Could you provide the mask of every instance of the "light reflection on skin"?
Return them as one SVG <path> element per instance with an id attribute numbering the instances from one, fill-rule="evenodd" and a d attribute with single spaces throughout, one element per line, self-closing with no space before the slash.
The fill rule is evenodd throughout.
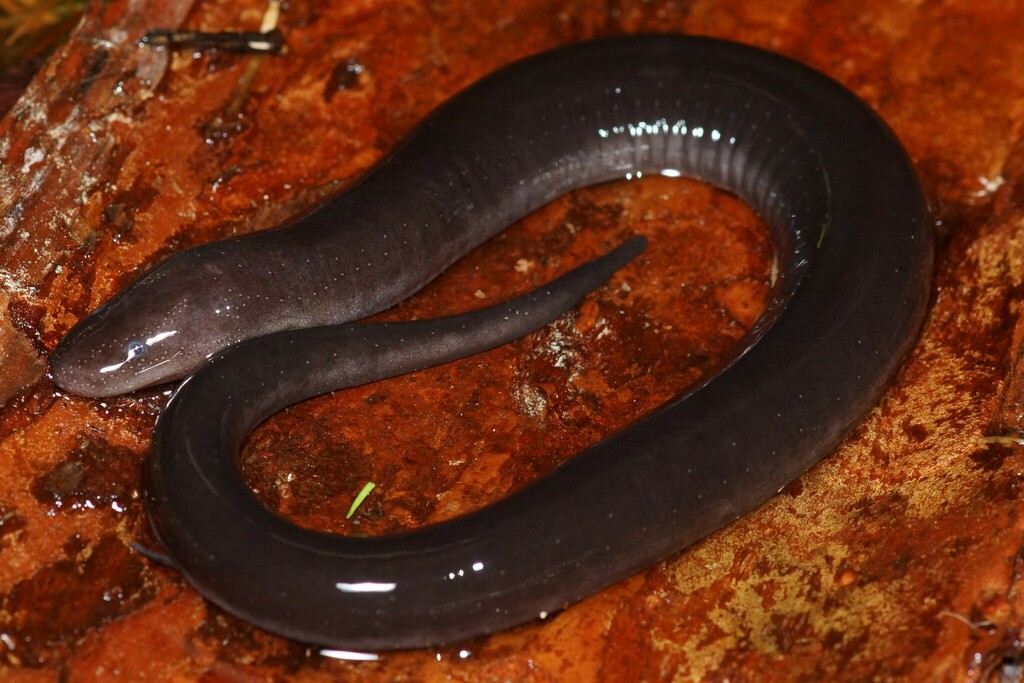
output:
<path id="1" fill-rule="evenodd" d="M 394 591 L 397 585 L 396 583 L 373 582 L 364 582 L 350 583 L 338 582 L 335 587 L 342 592 L 351 593 L 382 593 Z"/>
<path id="2" fill-rule="evenodd" d="M 102 368 L 98 371 L 105 374 L 117 371 L 128 362 L 144 353 L 144 348 L 141 344 L 137 345 L 132 344 L 128 346 L 126 358 L 122 361 Z"/>
<path id="3" fill-rule="evenodd" d="M 147 346 L 151 346 L 177 334 L 177 330 L 172 330 L 159 333 L 150 338 L 146 339 L 145 343 Z"/>
<path id="4" fill-rule="evenodd" d="M 179 350 L 171 357 L 142 369 L 137 372 L 136 375 L 140 375 L 144 373 L 152 370 L 160 366 L 173 360 L 181 355 L 182 351 Z"/>
<path id="5" fill-rule="evenodd" d="M 703 138 L 707 132 L 712 141 L 717 142 L 723 139 L 722 132 L 717 129 L 707 129 L 703 126 L 689 126 L 685 120 L 680 120 L 670 124 L 664 117 L 651 123 L 642 120 L 635 123 L 629 122 L 623 125 L 615 125 L 608 129 L 598 128 L 598 135 L 603 138 L 608 138 L 614 135 L 627 134 L 632 137 L 663 135 L 670 134 L 676 136 L 684 136 L 689 135 L 695 138 Z M 736 140 L 735 136 L 730 136 L 727 142 L 731 145 L 736 145 Z"/>
<path id="6" fill-rule="evenodd" d="M 458 570 L 448 573 L 446 577 L 442 577 L 452 581 L 457 578 L 466 576 L 467 572 L 463 569 L 458 569 Z M 483 562 L 477 561 L 471 565 L 472 571 L 477 572 L 482 571 L 485 566 Z"/>
<path id="7" fill-rule="evenodd" d="M 322 656 L 340 660 L 355 661 L 376 661 L 380 658 L 378 654 L 343 650 L 324 649 L 319 651 Z"/>
<path id="8" fill-rule="evenodd" d="M 117 371 L 123 366 L 132 360 L 145 354 L 148 348 L 177 334 L 178 330 L 171 330 L 162 332 L 148 338 L 143 342 L 134 341 L 129 343 L 126 352 L 126 357 L 123 361 L 106 366 L 100 369 L 99 372 L 105 374 Z M 150 370 L 171 360 L 170 358 L 138 371 L 138 374 Z M 180 354 L 179 350 L 172 358 Z"/>

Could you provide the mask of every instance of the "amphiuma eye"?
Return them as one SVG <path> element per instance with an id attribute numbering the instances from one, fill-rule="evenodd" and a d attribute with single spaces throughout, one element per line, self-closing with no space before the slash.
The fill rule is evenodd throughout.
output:
<path id="1" fill-rule="evenodd" d="M 146 352 L 146 346 L 142 341 L 134 340 L 129 342 L 126 348 L 128 359 L 130 359 L 141 356 Z"/>

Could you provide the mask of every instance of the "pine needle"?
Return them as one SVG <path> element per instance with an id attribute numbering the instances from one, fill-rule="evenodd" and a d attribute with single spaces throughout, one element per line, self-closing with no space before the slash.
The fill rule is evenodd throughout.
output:
<path id="1" fill-rule="evenodd" d="M 351 505 L 345 519 L 349 519 L 354 515 L 356 511 L 370 493 L 375 487 L 375 483 L 371 481 L 364 485 L 361 491 L 359 492 Z"/>
<path id="2" fill-rule="evenodd" d="M 87 0 L 0 0 L 0 68 L 11 66 L 23 60 L 38 56 L 60 43 L 85 9 Z"/>

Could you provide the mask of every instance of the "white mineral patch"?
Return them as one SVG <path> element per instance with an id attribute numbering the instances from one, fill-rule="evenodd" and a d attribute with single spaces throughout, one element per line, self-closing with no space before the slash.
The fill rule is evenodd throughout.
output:
<path id="1" fill-rule="evenodd" d="M 27 174 L 34 165 L 42 161 L 45 157 L 45 152 L 43 149 L 36 147 L 30 147 L 24 152 L 23 163 L 21 170 L 21 174 Z"/>
<path id="2" fill-rule="evenodd" d="M 546 395 L 541 391 L 535 387 L 530 385 L 521 385 L 516 389 L 515 396 L 523 411 L 531 417 L 536 418 L 542 417 L 546 413 L 547 407 L 547 402 Z"/>
<path id="3" fill-rule="evenodd" d="M 0 288 L 9 294 L 13 294 L 28 297 L 34 296 L 36 288 L 30 285 L 25 285 L 9 271 L 5 269 L 0 269 Z"/>
<path id="4" fill-rule="evenodd" d="M 553 357 L 553 366 L 559 368 L 567 368 L 576 355 L 570 340 L 562 329 L 559 323 L 551 326 L 549 337 L 543 348 L 547 354 Z"/>

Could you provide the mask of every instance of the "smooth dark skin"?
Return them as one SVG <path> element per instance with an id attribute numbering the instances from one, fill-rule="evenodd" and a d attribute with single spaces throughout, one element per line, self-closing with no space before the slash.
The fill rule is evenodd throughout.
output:
<path id="1" fill-rule="evenodd" d="M 235 614 L 290 638 L 350 650 L 413 648 L 462 640 L 542 617 L 671 555 L 758 506 L 829 453 L 878 401 L 920 328 L 928 300 L 933 247 L 923 194 L 907 156 L 884 123 L 856 97 L 821 74 L 781 57 L 745 46 L 705 38 L 645 36 L 592 42 L 545 53 L 497 72 L 446 103 L 362 183 L 292 227 L 201 248 L 169 260 L 70 333 L 54 354 L 53 375 L 69 391 L 101 396 L 193 372 L 207 355 L 240 338 L 367 315 L 407 295 L 506 224 L 570 189 L 643 172 L 695 177 L 734 191 L 753 206 L 774 232 L 780 271 L 771 302 L 743 354 L 711 381 L 678 397 L 635 424 L 569 460 L 545 478 L 492 506 L 448 522 L 385 538 L 345 538 L 303 529 L 271 514 L 240 481 L 234 460 L 245 436 L 264 416 L 304 397 L 477 350 L 497 341 L 494 310 L 476 328 L 461 317 L 353 332 L 349 326 L 282 333 L 231 348 L 182 385 L 159 420 L 145 494 L 152 525 L 174 563 L 205 596 Z M 331 357 L 342 340 L 365 334 L 371 347 L 390 349 L 379 362 L 364 348 L 347 364 Z M 96 373 L 125 359 L 127 344 L 175 330 L 121 369 Z M 273 273 L 272 283 L 255 277 L 261 269 Z M 408 341 L 440 335 L 448 342 Z M 184 287 L 186 303 L 171 298 Z"/>

